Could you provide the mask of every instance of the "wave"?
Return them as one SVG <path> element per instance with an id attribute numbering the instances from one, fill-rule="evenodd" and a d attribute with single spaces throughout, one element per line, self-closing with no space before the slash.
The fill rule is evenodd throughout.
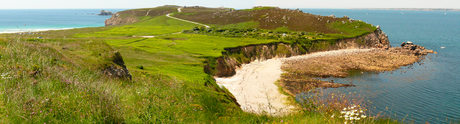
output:
<path id="1" fill-rule="evenodd" d="M 24 33 L 35 32 L 46 31 L 59 30 L 63 30 L 76 29 L 74 28 L 59 28 L 51 29 L 53 28 L 49 28 L 45 29 L 0 29 L 0 34 L 13 33 Z"/>

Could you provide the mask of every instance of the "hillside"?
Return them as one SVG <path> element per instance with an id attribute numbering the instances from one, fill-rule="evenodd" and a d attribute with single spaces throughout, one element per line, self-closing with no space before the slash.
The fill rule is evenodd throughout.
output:
<path id="1" fill-rule="evenodd" d="M 162 7 L 127 10 L 115 14 L 106 21 L 106 27 L 85 28 L 57 31 L 45 31 L 33 34 L 0 34 L 0 73 L 2 74 L 0 98 L 0 123 L 201 123 L 343 123 L 343 119 L 329 117 L 339 111 L 325 112 L 308 111 L 307 107 L 294 103 L 297 107 L 297 112 L 283 116 L 269 116 L 272 114 L 256 114 L 242 111 L 234 96 L 226 89 L 218 86 L 213 76 L 231 76 L 239 65 L 259 59 L 267 59 L 279 56 L 286 57 L 320 51 L 346 48 L 352 46 L 365 48 L 374 47 L 385 47 L 389 45 L 388 37 L 378 28 L 364 22 L 332 17 L 319 16 L 292 10 L 269 7 L 261 7 L 245 10 L 235 10 L 228 8 L 216 8 L 169 6 Z M 174 17 L 212 26 L 208 29 L 200 25 L 167 17 L 168 12 Z M 388 123 L 394 121 L 382 119 L 362 119 L 363 123 L 379 122 Z"/>

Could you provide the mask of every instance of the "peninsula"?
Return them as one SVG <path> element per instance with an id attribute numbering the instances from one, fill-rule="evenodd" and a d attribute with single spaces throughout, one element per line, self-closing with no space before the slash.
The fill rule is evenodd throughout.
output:
<path id="1" fill-rule="evenodd" d="M 296 10 L 284 9 L 276 7 L 256 7 L 249 9 L 237 10 L 229 8 L 212 8 L 197 6 L 193 7 L 167 5 L 151 8 L 131 9 L 115 13 L 105 21 L 105 27 L 80 28 L 76 29 L 49 31 L 27 34 L 0 34 L 0 66 L 1 82 L 0 87 L 5 90 L 0 92 L 0 123 L 192 123 L 339 123 L 350 122 L 342 118 L 333 117 L 341 112 L 338 108 L 332 109 L 312 103 L 304 104 L 295 100 L 294 95 L 314 88 L 352 86 L 351 84 L 339 84 L 329 81 L 314 80 L 310 77 L 333 76 L 346 76 L 351 69 L 378 71 L 367 67 L 384 68 L 389 70 L 414 62 L 429 52 L 426 48 L 410 43 L 405 43 L 400 47 L 392 47 L 387 35 L 377 26 L 345 16 L 341 17 L 315 15 Z M 390 119 L 374 119 L 361 115 L 362 119 L 353 122 L 357 123 L 396 123 Z M 357 59 L 355 64 L 339 64 L 342 61 L 354 63 L 348 56 L 356 58 L 360 55 L 366 55 L 367 59 Z M 337 66 L 326 66 L 317 63 L 323 60 L 327 62 Z M 376 64 L 363 64 L 371 61 L 378 61 Z M 350 103 L 339 107 L 352 107 Z M 395 60 L 408 60 L 402 62 Z"/>

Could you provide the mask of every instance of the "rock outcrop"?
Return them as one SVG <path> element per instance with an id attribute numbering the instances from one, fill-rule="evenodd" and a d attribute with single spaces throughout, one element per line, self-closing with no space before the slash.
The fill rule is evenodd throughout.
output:
<path id="1" fill-rule="evenodd" d="M 122 58 L 121 54 L 117 51 L 115 51 L 111 59 L 112 59 L 112 62 L 116 64 L 112 64 L 106 65 L 106 67 L 102 70 L 105 75 L 114 77 L 119 78 L 132 80 L 132 76 L 126 67 Z"/>
<path id="2" fill-rule="evenodd" d="M 101 9 L 100 14 L 97 15 L 104 16 L 113 15 L 113 13 L 109 11 L 102 10 Z"/>
<path id="3" fill-rule="evenodd" d="M 118 25 L 132 23 L 139 21 L 138 17 L 132 16 L 124 17 L 120 17 L 120 13 L 116 12 L 118 13 L 113 14 L 111 18 L 105 20 L 105 26 L 109 26 Z"/>
<path id="4" fill-rule="evenodd" d="M 428 53 L 432 53 L 436 54 L 438 53 L 433 50 L 429 50 L 422 46 L 411 43 L 413 42 L 407 41 L 409 42 L 403 42 L 401 45 L 401 47 L 393 47 L 389 48 L 390 53 L 391 52 L 407 54 L 412 54 L 417 56 L 420 55 L 427 55 Z"/>

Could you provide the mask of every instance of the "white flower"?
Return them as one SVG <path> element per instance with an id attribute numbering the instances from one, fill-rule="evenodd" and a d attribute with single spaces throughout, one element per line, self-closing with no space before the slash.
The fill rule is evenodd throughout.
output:
<path id="1" fill-rule="evenodd" d="M 347 117 L 345 117 L 345 120 L 349 120 L 349 118 Z"/>
<path id="2" fill-rule="evenodd" d="M 360 118 L 356 118 L 356 120 L 360 120 Z"/>
<path id="3" fill-rule="evenodd" d="M 334 117 L 334 113 L 331 117 L 332 119 Z"/>
<path id="4" fill-rule="evenodd" d="M 361 118 L 366 118 L 366 115 L 361 115 Z"/>
<path id="5" fill-rule="evenodd" d="M 342 109 L 345 111 L 348 109 L 346 108 Z"/>
<path id="6" fill-rule="evenodd" d="M 356 119 L 353 117 L 348 118 L 351 120 L 352 120 Z"/>
<path id="7" fill-rule="evenodd" d="M 342 118 L 342 116 L 339 116 L 339 118 Z"/>
<path id="8" fill-rule="evenodd" d="M 342 111 L 339 113 L 344 114 L 346 113 L 346 111 Z"/>
<path id="9" fill-rule="evenodd" d="M 363 113 L 363 111 L 361 110 L 358 112 Z"/>
<path id="10" fill-rule="evenodd" d="M 344 115 L 345 119 L 346 118 L 350 117 L 348 115 Z"/>

